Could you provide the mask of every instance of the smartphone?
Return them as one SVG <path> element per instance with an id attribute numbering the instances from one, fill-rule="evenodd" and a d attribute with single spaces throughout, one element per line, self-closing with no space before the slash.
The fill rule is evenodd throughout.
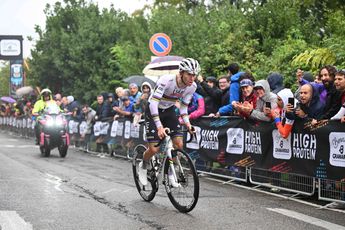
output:
<path id="1" fill-rule="evenodd" d="M 289 97 L 288 99 L 288 103 L 292 105 L 294 108 L 295 103 L 294 105 L 294 98 L 293 97 Z"/>
<path id="2" fill-rule="evenodd" d="M 265 105 L 266 108 L 271 108 L 271 103 L 270 102 L 266 102 Z"/>

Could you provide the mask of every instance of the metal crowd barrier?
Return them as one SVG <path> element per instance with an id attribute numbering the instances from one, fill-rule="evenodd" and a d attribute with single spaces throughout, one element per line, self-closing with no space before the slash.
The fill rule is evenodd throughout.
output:
<path id="1" fill-rule="evenodd" d="M 35 121 L 31 120 L 33 119 L 23 116 L 18 118 L 12 117 L 0 117 L 0 126 L 2 130 L 4 130 L 12 132 L 20 136 L 25 138 L 29 138 L 34 136 L 34 131 Z"/>
<path id="2" fill-rule="evenodd" d="M 338 181 L 326 179 L 319 179 L 318 182 L 318 196 L 319 200 L 331 201 L 336 202 L 345 203 L 345 181 Z"/>
<path id="3" fill-rule="evenodd" d="M 270 170 L 251 167 L 245 167 L 233 165 L 231 166 L 223 166 L 218 163 L 210 161 L 203 161 L 197 152 L 191 152 L 190 154 L 195 163 L 197 169 L 199 173 L 215 176 L 220 178 L 229 179 L 229 181 L 249 182 L 259 187 L 273 188 L 294 193 L 308 196 L 312 196 L 317 188 L 319 200 L 332 201 L 345 203 L 345 181 L 337 181 L 326 179 L 321 179 L 298 174 L 270 171 Z M 85 132 L 85 123 L 81 123 L 69 120 L 69 132 L 71 136 L 71 143 L 75 145 L 79 150 L 91 153 L 97 153 L 95 148 L 99 139 L 103 139 L 97 144 L 106 144 L 109 150 L 108 154 L 118 157 L 128 159 L 132 158 L 135 145 L 131 140 L 131 136 L 130 132 L 139 133 L 138 128 L 132 124 L 118 122 L 116 129 L 113 124 L 109 122 L 100 124 L 98 128 L 92 127 L 93 132 L 85 135 L 85 139 L 80 141 L 81 133 Z M 9 131 L 26 138 L 34 137 L 34 130 L 35 122 L 28 118 L 0 117 L 0 126 L 1 130 Z M 114 136 L 121 134 L 127 138 L 120 142 L 116 142 Z"/>
<path id="4" fill-rule="evenodd" d="M 85 134 L 85 141 L 80 142 L 80 138 L 82 134 L 86 133 L 86 122 L 81 122 L 81 123 L 71 120 L 69 122 L 69 132 L 71 136 L 71 143 L 80 149 L 86 152 L 95 153 L 99 153 L 102 148 L 101 153 L 124 158 L 132 159 L 134 147 L 135 147 L 134 143 L 131 139 L 131 137 L 139 137 L 139 131 L 129 120 L 119 121 L 97 122 L 93 125 L 91 134 Z M 121 140 L 114 138 L 117 136 L 124 136 Z M 99 145 L 103 147 L 97 151 L 97 145 L 99 148 Z"/>
<path id="5" fill-rule="evenodd" d="M 309 196 L 313 195 L 315 191 L 315 182 L 317 180 L 313 177 L 290 173 L 270 171 L 265 169 L 253 168 L 249 168 L 249 181 L 253 184 L 258 186 L 262 186 L 286 191 L 296 193 L 296 195 L 301 194 Z"/>

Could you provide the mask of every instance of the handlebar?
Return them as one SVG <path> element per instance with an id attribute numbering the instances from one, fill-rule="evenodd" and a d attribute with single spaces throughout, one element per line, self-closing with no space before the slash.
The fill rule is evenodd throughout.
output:
<path id="1" fill-rule="evenodd" d="M 190 135 L 190 139 L 186 141 L 186 143 L 190 143 L 193 139 L 194 138 L 196 137 L 196 132 L 194 126 L 192 126 L 192 134 Z M 172 132 L 171 132 L 169 128 L 165 128 L 165 133 L 169 136 L 170 136 L 174 133 Z M 159 147 L 165 139 L 164 137 L 163 139 L 162 139 L 155 145 L 153 146 L 155 147 Z M 182 132 L 190 132 L 187 130 L 182 130 Z"/>

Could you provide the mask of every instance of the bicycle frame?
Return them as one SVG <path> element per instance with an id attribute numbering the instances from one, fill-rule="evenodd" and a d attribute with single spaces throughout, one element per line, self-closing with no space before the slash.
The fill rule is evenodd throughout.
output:
<path id="1" fill-rule="evenodd" d="M 173 149 L 174 151 L 172 140 L 170 136 L 166 136 L 164 141 L 163 142 L 163 146 L 162 151 L 157 152 L 153 158 L 153 163 L 156 164 L 160 164 L 158 165 L 153 165 L 153 167 L 159 166 L 157 167 L 159 168 L 155 169 L 156 173 L 156 178 L 162 171 L 164 172 L 167 159 L 169 161 L 169 165 L 171 172 L 174 177 L 175 181 L 177 181 L 177 177 L 176 174 L 174 166 L 173 168 L 174 163 L 172 153 Z M 176 162 L 180 167 L 181 165 L 177 156 L 176 158 Z M 164 183 L 166 178 L 163 178 L 163 183 Z M 160 160 L 163 159 L 163 161 L 162 162 L 158 161 Z M 161 157 L 162 154 L 164 154 L 164 157 Z"/>

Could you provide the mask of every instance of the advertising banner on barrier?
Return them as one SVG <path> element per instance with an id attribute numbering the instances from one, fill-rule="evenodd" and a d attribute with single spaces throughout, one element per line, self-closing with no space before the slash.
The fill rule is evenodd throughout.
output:
<path id="1" fill-rule="evenodd" d="M 128 142 L 130 141 L 134 145 L 140 144 L 144 144 L 145 142 L 145 137 L 144 126 L 136 124 L 128 120 L 121 118 L 120 119 L 113 121 L 110 125 L 110 129 L 109 134 L 110 132 L 110 137 L 115 139 L 117 144 L 118 143 L 123 144 Z"/>
<path id="2" fill-rule="evenodd" d="M 330 121 L 323 124 L 317 128 L 312 130 L 306 129 L 303 122 L 295 122 L 291 134 L 285 139 L 281 137 L 274 123 L 264 123 L 256 124 L 241 118 L 231 117 L 233 118 L 202 118 L 192 122 L 196 130 L 196 138 L 189 143 L 186 143 L 186 149 L 193 159 L 210 162 L 217 162 L 221 167 L 229 169 L 238 166 L 258 168 L 278 172 L 304 175 L 324 179 L 340 180 L 345 179 L 345 124 L 338 121 Z M 114 143 L 133 147 L 138 144 L 146 144 L 144 125 L 137 126 L 128 120 L 120 119 L 110 123 L 104 122 L 99 122 L 94 125 L 93 130 L 95 136 L 103 136 L 115 141 Z M 27 122 L 18 123 L 14 117 L 0 117 L 0 125 L 8 125 L 18 127 L 24 127 L 33 128 L 35 124 L 30 118 Z M 82 122 L 79 126 L 80 134 L 86 133 L 86 124 Z M 76 129 L 75 124 L 70 123 L 70 133 L 75 133 Z"/>
<path id="3" fill-rule="evenodd" d="M 23 64 L 23 60 L 11 60 L 10 63 L 10 92 L 9 92 L 11 96 L 17 97 L 16 92 L 16 90 L 24 86 L 24 77 Z"/>
<path id="4" fill-rule="evenodd" d="M 345 124 L 342 124 L 338 121 L 331 121 L 327 124 L 313 131 L 304 130 L 304 123 L 300 122 L 295 122 L 293 131 L 287 139 L 281 137 L 274 123 L 267 123 L 253 124 L 240 118 L 226 119 L 203 118 L 192 122 L 196 126 L 197 138 L 190 143 L 186 144 L 187 149 L 191 154 L 200 156 L 204 161 L 212 161 L 220 163 L 224 167 L 231 165 L 253 167 L 272 170 L 273 171 L 295 173 L 319 178 L 338 179 L 345 179 Z"/>

